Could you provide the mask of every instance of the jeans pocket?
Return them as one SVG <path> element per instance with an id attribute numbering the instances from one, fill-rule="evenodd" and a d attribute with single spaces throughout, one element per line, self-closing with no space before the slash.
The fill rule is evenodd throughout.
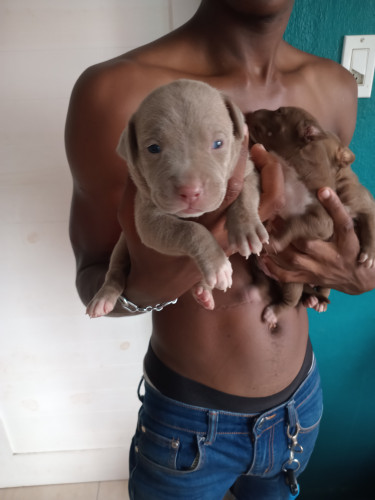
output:
<path id="1" fill-rule="evenodd" d="M 323 411 L 323 405 L 322 390 L 319 382 L 315 387 L 313 391 L 300 403 L 296 407 L 298 421 L 301 433 L 304 434 L 308 433 L 312 431 L 319 426 L 322 417 Z"/>
<path id="2" fill-rule="evenodd" d="M 198 435 L 194 433 L 189 433 L 153 424 L 152 428 L 144 423 L 142 423 L 138 435 L 137 452 L 142 460 L 155 469 L 160 469 L 166 472 L 177 474 L 186 474 L 191 473 L 200 469 L 203 463 L 204 451 L 204 437 Z"/>

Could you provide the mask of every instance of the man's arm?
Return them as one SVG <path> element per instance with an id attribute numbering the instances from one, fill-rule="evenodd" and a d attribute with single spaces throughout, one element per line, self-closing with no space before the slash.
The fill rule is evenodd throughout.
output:
<path id="1" fill-rule="evenodd" d="M 77 270 L 76 282 L 78 293 L 86 305 L 101 285 L 108 265 L 110 253 L 120 233 L 120 227 L 116 215 L 118 206 L 126 179 L 126 172 L 120 158 L 116 155 L 115 150 L 122 126 L 115 113 L 111 113 L 111 102 L 107 100 L 106 81 L 100 73 L 91 68 L 82 75 L 73 89 L 67 117 L 65 136 L 67 156 L 73 179 L 73 191 L 70 218 L 70 235 L 72 247 L 76 258 Z"/>

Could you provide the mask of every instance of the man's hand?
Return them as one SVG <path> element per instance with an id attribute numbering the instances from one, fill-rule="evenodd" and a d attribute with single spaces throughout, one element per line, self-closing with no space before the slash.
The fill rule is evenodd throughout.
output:
<path id="1" fill-rule="evenodd" d="M 328 188 L 321 188 L 318 193 L 318 198 L 334 221 L 334 234 L 332 241 L 326 242 L 320 240 L 308 241 L 296 241 L 285 250 L 276 255 L 266 255 L 261 258 L 267 274 L 282 282 L 299 282 L 332 288 L 350 294 L 359 294 L 375 288 L 375 270 L 366 268 L 358 262 L 360 247 L 352 220 L 336 193 Z"/>
<path id="2" fill-rule="evenodd" d="M 252 159 L 261 176 L 261 194 L 259 210 L 259 214 L 262 221 L 272 220 L 285 205 L 284 178 L 281 164 L 276 156 L 266 151 L 264 147 L 260 144 L 255 144 L 250 151 Z"/>

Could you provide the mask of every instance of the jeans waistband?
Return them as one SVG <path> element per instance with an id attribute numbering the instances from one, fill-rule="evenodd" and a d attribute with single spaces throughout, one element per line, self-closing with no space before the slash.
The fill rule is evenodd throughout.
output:
<path id="1" fill-rule="evenodd" d="M 225 410 L 220 410 L 190 405 L 170 398 L 162 394 L 145 382 L 145 394 L 139 396 L 145 410 L 151 415 L 154 420 L 162 422 L 166 419 L 170 421 L 174 414 L 178 419 L 178 425 L 186 430 L 197 433 L 207 434 L 208 424 L 213 418 L 218 424 L 217 432 L 220 433 L 232 432 L 249 434 L 254 426 L 260 426 L 266 423 L 273 424 L 280 419 L 284 419 L 286 410 L 292 405 L 297 408 L 319 388 L 320 379 L 315 357 L 314 355 L 312 364 L 307 376 L 290 398 L 281 404 L 264 412 L 245 413 L 232 412 Z"/>
<path id="2" fill-rule="evenodd" d="M 285 388 L 278 393 L 265 397 L 243 397 L 225 393 L 212 388 L 183 376 L 168 367 L 156 356 L 150 344 L 144 360 L 144 371 L 146 381 L 164 395 L 171 399 L 185 403 L 189 405 L 215 409 L 245 413 L 254 413 L 263 412 L 284 402 L 290 398 L 306 377 L 312 365 L 313 359 L 313 351 L 310 339 L 308 339 L 304 360 L 299 372 L 292 382 Z"/>

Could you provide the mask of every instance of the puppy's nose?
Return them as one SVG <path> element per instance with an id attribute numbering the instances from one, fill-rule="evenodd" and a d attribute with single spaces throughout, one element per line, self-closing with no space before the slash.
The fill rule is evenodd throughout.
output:
<path id="1" fill-rule="evenodd" d="M 188 203 L 192 203 L 196 201 L 200 197 L 201 191 L 201 187 L 197 185 L 187 185 L 183 186 L 178 186 L 177 191 L 178 196 Z"/>

